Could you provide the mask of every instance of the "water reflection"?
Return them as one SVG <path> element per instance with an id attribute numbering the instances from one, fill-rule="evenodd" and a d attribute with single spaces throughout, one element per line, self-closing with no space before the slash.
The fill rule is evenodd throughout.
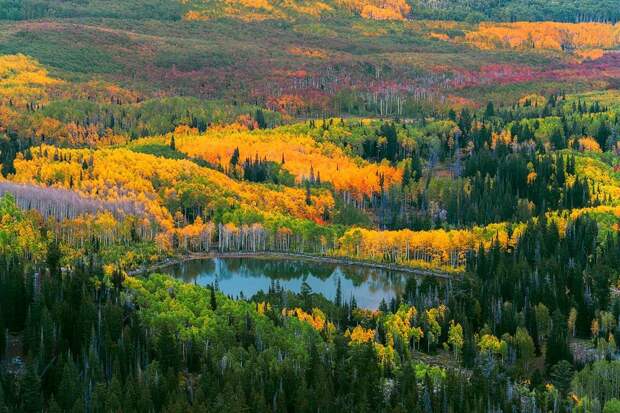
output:
<path id="1" fill-rule="evenodd" d="M 241 293 L 246 297 L 250 297 L 260 291 L 268 291 L 272 281 L 276 281 L 284 288 L 298 293 L 304 280 L 315 292 L 320 293 L 331 300 L 335 298 L 338 280 L 340 279 L 343 300 L 347 300 L 354 296 L 359 306 L 367 308 L 377 308 L 383 298 L 387 303 L 395 296 L 403 296 L 407 282 L 413 277 L 411 274 L 357 266 L 349 266 L 300 260 L 263 258 L 217 258 L 213 259 L 197 260 L 169 266 L 162 271 L 185 281 L 202 285 L 209 285 L 217 282 L 220 290 L 226 294 L 237 298 Z"/>

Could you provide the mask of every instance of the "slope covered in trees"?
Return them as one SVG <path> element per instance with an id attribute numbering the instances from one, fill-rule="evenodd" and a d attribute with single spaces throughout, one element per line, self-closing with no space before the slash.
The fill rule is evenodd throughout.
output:
<path id="1" fill-rule="evenodd" d="M 605 23 L 583 23 L 575 24 L 546 22 L 542 23 L 521 23 L 500 24 L 490 23 L 480 25 L 478 29 L 465 35 L 465 41 L 484 49 L 501 48 L 526 49 L 544 49 L 573 52 L 579 57 L 597 59 L 604 55 L 604 50 L 616 49 L 620 44 L 620 25 Z"/>
<path id="2" fill-rule="evenodd" d="M 612 78 L 618 76 L 617 54 L 609 50 L 617 31 L 611 23 L 547 23 L 541 24 L 519 23 L 503 25 L 448 21 L 402 20 L 377 21 L 364 19 L 355 12 L 329 14 L 320 18 L 288 20 L 284 18 L 246 21 L 222 16 L 196 20 L 131 20 L 111 8 L 106 18 L 78 17 L 67 19 L 8 21 L 2 23 L 6 34 L 0 41 L 0 52 L 6 54 L 25 54 L 37 60 L 61 79 L 69 81 L 96 79 L 122 86 L 122 91 L 136 100 L 184 95 L 207 99 L 223 99 L 234 112 L 236 103 L 255 104 L 290 115 L 321 116 L 327 113 L 338 116 L 346 114 L 415 117 L 420 109 L 446 112 L 452 104 L 474 107 L 489 100 L 512 102 L 533 89 L 550 92 L 562 87 L 569 92 L 613 87 Z M 518 60 L 504 49 L 505 37 L 520 45 Z M 586 48 L 580 41 L 587 39 L 607 39 L 604 44 Z M 94 107 L 92 100 L 86 109 L 102 111 L 101 118 L 107 120 L 111 109 Z M 485 47 L 482 51 L 463 40 L 470 37 Z M 553 44 L 553 50 L 525 47 L 532 45 Z M 500 94 L 486 85 L 506 85 Z M 198 1 L 208 13 L 219 9 Z M 277 10 L 287 4 L 264 3 Z M 268 17 L 273 12 L 260 9 Z M 354 2 L 353 9 L 363 7 Z M 241 3 L 234 1 L 233 10 Z"/>
<path id="3" fill-rule="evenodd" d="M 319 144 L 312 138 L 302 135 L 293 135 L 277 131 L 253 132 L 242 131 L 238 132 L 228 129 L 210 131 L 201 136 L 183 136 L 175 140 L 177 149 L 191 157 L 202 159 L 231 173 L 241 175 L 241 169 L 247 170 L 246 163 L 256 159 L 279 163 L 283 169 L 293 174 L 297 183 L 307 182 L 311 185 L 332 184 L 335 189 L 361 201 L 364 196 L 369 197 L 374 193 L 380 191 L 380 186 L 389 187 L 402 179 L 398 171 L 389 165 L 375 165 L 348 156 L 339 148 L 328 142 Z"/>
<path id="4" fill-rule="evenodd" d="M 460 0 L 442 1 L 412 0 L 413 8 L 417 11 L 416 15 L 426 18 L 469 20 L 477 21 L 482 20 L 505 21 L 509 22 L 516 21 L 544 21 L 575 22 L 585 21 L 590 22 L 597 22 L 606 21 L 617 22 L 620 18 L 615 2 L 611 0 L 596 1 L 590 0 L 581 1 L 573 0 L 546 1 L 540 0 L 510 0 L 501 2 L 485 0 Z"/>
<path id="5" fill-rule="evenodd" d="M 554 2 L 515 0 L 497 2 L 485 0 L 467 1 L 463 0 L 441 1 L 413 0 L 401 0 L 390 2 L 336 0 L 314 1 L 310 4 L 297 1 L 290 1 L 279 3 L 270 1 L 258 2 L 247 1 L 239 2 L 227 2 L 220 0 L 165 1 L 159 0 L 144 0 L 128 3 L 123 2 L 71 1 L 48 0 L 44 2 L 33 0 L 2 0 L 0 18 L 15 20 L 19 19 L 89 17 L 106 17 L 140 19 L 179 20 L 191 12 L 200 12 L 209 6 L 212 10 L 207 15 L 216 17 L 228 14 L 234 16 L 258 16 L 264 18 L 279 18 L 290 16 L 316 17 L 337 10 L 355 11 L 363 16 L 373 15 L 374 8 L 380 9 L 380 14 L 399 19 L 404 17 L 421 18 L 467 20 L 475 21 L 488 19 L 505 21 L 526 20 L 543 21 L 548 20 L 569 22 L 582 21 L 618 21 L 619 17 L 614 0 L 594 1 L 563 0 Z"/>
<path id="6" fill-rule="evenodd" d="M 620 63 L 617 1 L 477 1 L 361 0 L 287 1 L 171 0 L 109 1 L 0 0 L 0 412 L 369 412 L 608 413 L 618 410 L 620 315 L 620 93 Z M 234 298 L 219 288 L 234 273 L 221 270 L 230 256 L 308 260 L 292 271 L 274 263 L 255 279 L 241 271 L 243 285 L 271 277 L 271 285 Z M 173 262 L 216 256 L 211 286 L 202 275 L 191 283 L 156 273 Z M 394 292 L 373 308 L 360 308 L 349 286 Z M 317 280 L 334 288 L 331 298 L 310 285 Z M 317 265 L 340 264 L 332 274 Z"/>
<path id="7" fill-rule="evenodd" d="M 606 233 L 614 228 L 616 200 L 620 190 L 613 157 L 606 151 L 615 150 L 617 115 L 614 109 L 570 95 L 527 95 L 516 106 L 496 109 L 491 103 L 482 111 L 463 110 L 419 122 L 336 119 L 313 120 L 268 130 L 263 110 L 240 116 L 232 127 L 212 126 L 200 135 L 189 117 L 168 123 L 186 122 L 167 135 L 131 141 L 133 124 L 120 121 L 119 133 L 126 133 L 127 146 L 102 149 L 61 149 L 14 137 L 6 141 L 2 171 L 9 180 L 31 186 L 3 186 L 17 197 L 19 205 L 39 210 L 44 216 L 69 220 L 71 229 L 59 231 L 72 248 L 82 249 L 92 233 L 107 246 L 131 242 L 132 237 L 158 247 L 160 253 L 202 251 L 216 246 L 222 250 L 269 250 L 321 253 L 411 265 L 463 269 L 467 257 L 481 244 L 488 248 L 495 236 L 506 246 L 513 245 L 525 223 L 544 214 L 564 227 L 568 218 L 588 214 L 599 219 Z M 86 230 L 77 231 L 83 215 L 88 215 Z M 60 188 L 46 194 L 42 187 Z"/>
<path id="8" fill-rule="evenodd" d="M 605 355 L 614 354 L 617 335 L 618 302 L 606 287 L 619 250 L 617 235 L 596 247 L 596 223 L 586 218 L 573 220 L 561 234 L 553 223 L 529 224 L 513 250 L 505 250 L 498 244 L 478 254 L 465 281 L 452 287 L 433 283 L 423 286 L 408 285 L 406 295 L 375 312 L 356 308 L 355 302 L 330 303 L 319 295 L 304 293 L 297 295 L 276 288 L 248 300 L 233 300 L 213 288 L 198 287 L 155 274 L 147 278 L 131 278 L 118 271 L 106 274 L 87 257 L 68 274 L 60 270 L 61 253 L 42 227 L 32 227 L 32 237 L 19 233 L 21 239 L 39 239 L 40 256 L 30 256 L 23 250 L 1 250 L 4 270 L 0 279 L 0 321 L 11 334 L 0 336 L 3 341 L 22 331 L 23 351 L 29 356 L 19 375 L 18 386 L 11 385 L 12 369 L 0 372 L 1 408 L 38 411 L 42 409 L 133 410 L 137 411 L 158 410 L 248 409 L 259 412 L 277 408 L 308 412 L 318 408 L 357 411 L 361 409 L 432 412 L 440 405 L 452 410 L 478 411 L 489 405 L 502 411 L 526 411 L 532 403 L 546 409 L 556 405 L 561 411 L 610 404 L 616 393 L 603 390 L 608 384 L 600 379 L 617 373 L 615 362 L 604 361 Z M 601 360 L 573 376 L 569 338 L 592 335 Z M 2 200 L 3 224 L 8 214 L 27 226 L 33 218 L 15 212 L 16 205 L 6 196 Z M 0 229 L 2 246 L 19 230 L 10 222 Z M 444 367 L 431 367 L 420 360 L 433 358 L 443 353 Z M 563 271 L 568 277 L 539 278 L 548 271 Z M 36 279 L 26 276 L 34 266 L 40 270 Z M 583 291 L 591 291 L 591 301 L 582 301 Z M 567 264 L 567 255 L 574 259 L 565 270 L 555 268 Z M 30 282 L 40 285 L 33 296 Z"/>

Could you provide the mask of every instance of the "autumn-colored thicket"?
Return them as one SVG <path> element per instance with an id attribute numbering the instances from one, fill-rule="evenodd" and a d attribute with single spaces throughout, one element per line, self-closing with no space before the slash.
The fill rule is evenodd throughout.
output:
<path id="1" fill-rule="evenodd" d="M 337 11 L 341 9 L 367 19 L 380 20 L 403 20 L 411 11 L 410 5 L 404 0 L 330 0 L 322 1 L 314 0 L 309 2 L 296 0 L 275 1 L 271 0 L 243 0 L 239 1 L 225 0 L 204 0 L 200 1 L 187 1 L 191 8 L 184 15 L 185 20 L 202 20 L 225 16 L 235 17 L 248 21 L 257 21 L 276 18 L 285 20 L 298 16 L 308 16 L 317 17 L 323 14 Z"/>
<path id="2" fill-rule="evenodd" d="M 378 20 L 403 20 L 411 11 L 411 6 L 404 0 L 336 0 L 343 6 L 359 14 L 364 18 Z"/>
<path id="3" fill-rule="evenodd" d="M 442 267 L 446 269 L 462 268 L 465 264 L 467 253 L 473 251 L 480 245 L 489 246 L 495 239 L 504 246 L 514 242 L 515 238 L 509 238 L 504 224 L 493 224 L 483 228 L 474 228 L 470 230 L 447 230 L 413 231 L 409 230 L 391 231 L 382 231 L 357 228 L 348 230 L 339 241 L 339 248 L 333 252 L 338 255 L 356 257 L 362 259 L 431 268 Z"/>
<path id="4" fill-rule="evenodd" d="M 402 172 L 386 163 L 374 164 L 348 156 L 334 144 L 327 142 L 320 143 L 308 136 L 285 133 L 278 130 L 260 131 L 234 130 L 229 128 L 215 128 L 202 135 L 177 138 L 177 148 L 191 157 L 196 157 L 227 170 L 231 168 L 230 161 L 236 149 L 238 149 L 240 162 L 246 159 L 264 159 L 281 164 L 283 168 L 294 175 L 298 183 L 311 179 L 332 184 L 337 191 L 346 192 L 354 198 L 361 200 L 364 196 L 370 196 L 380 190 L 381 178 L 386 188 L 401 180 Z"/>
<path id="5" fill-rule="evenodd" d="M 31 58 L 21 54 L 16 55 L 6 55 L 0 56 L 0 101 L 3 105 L 20 106 L 24 106 L 28 103 L 43 99 L 46 95 L 46 88 L 62 82 L 49 76 L 47 70 Z"/>
<path id="6" fill-rule="evenodd" d="M 123 149 L 109 149 L 94 151 L 83 149 L 60 149 L 42 144 L 30 150 L 27 157 L 21 155 L 15 161 L 16 173 L 10 177 L 16 184 L 1 182 L 0 191 L 17 197 L 20 205 L 26 209 L 35 209 L 58 222 L 57 228 L 59 236 L 70 244 L 80 248 L 93 237 L 99 239 L 102 245 L 131 241 L 132 236 L 156 242 L 160 250 L 207 251 L 214 245 L 218 233 L 213 222 L 217 214 L 239 212 L 257 217 L 284 216 L 311 222 L 322 222 L 324 211 L 333 208 L 334 201 L 328 191 L 318 191 L 308 199 L 304 189 L 287 187 L 271 189 L 258 184 L 236 181 L 217 171 L 201 167 L 190 161 L 164 159 Z M 250 249 L 250 242 L 244 226 L 238 228 L 231 224 L 234 230 L 219 230 L 223 241 L 235 242 L 234 249 Z M 257 233 L 266 238 L 267 231 L 260 224 L 260 232 L 254 227 L 253 247 L 257 248 Z M 261 248 L 276 248 L 263 242 Z M 288 241 L 282 247 L 290 248 L 292 244 Z"/>
<path id="7" fill-rule="evenodd" d="M 545 22 L 518 22 L 514 23 L 481 23 L 477 30 L 466 34 L 465 40 L 480 48 L 487 49 L 507 48 L 524 49 L 546 49 L 572 51 L 578 49 L 611 49 L 620 45 L 620 24 L 594 23 L 579 23 L 575 24 L 569 23 Z"/>

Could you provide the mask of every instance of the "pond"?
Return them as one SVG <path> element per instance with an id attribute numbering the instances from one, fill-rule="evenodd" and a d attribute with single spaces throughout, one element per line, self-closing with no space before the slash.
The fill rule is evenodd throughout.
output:
<path id="1" fill-rule="evenodd" d="M 400 272 L 355 265 L 344 265 L 311 261 L 277 258 L 218 258 L 188 261 L 170 266 L 159 270 L 185 281 L 205 286 L 217 283 L 218 287 L 222 292 L 235 298 L 241 294 L 248 299 L 261 290 L 267 292 L 272 284 L 279 284 L 282 288 L 300 293 L 302 283 L 306 282 L 315 293 L 319 293 L 331 300 L 335 299 L 338 281 L 340 281 L 343 301 L 347 302 L 354 296 L 359 307 L 377 309 L 383 299 L 388 303 L 396 296 L 403 296 L 408 282 L 417 281 L 416 277 L 409 273 Z"/>

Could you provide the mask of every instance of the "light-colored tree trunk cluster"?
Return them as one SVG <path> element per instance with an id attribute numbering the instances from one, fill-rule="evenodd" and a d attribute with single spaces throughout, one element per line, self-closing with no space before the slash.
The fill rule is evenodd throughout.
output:
<path id="1" fill-rule="evenodd" d="M 116 219 L 121 219 L 126 216 L 143 216 L 146 210 L 140 203 L 126 200 L 112 201 L 106 201 L 85 197 L 73 191 L 59 188 L 41 187 L 28 184 L 21 184 L 3 181 L 0 184 L 0 196 L 9 193 L 13 195 L 17 204 L 21 209 L 28 210 L 32 209 L 36 210 L 46 219 L 51 217 L 57 220 L 73 219 L 86 214 L 94 215 L 103 212 L 110 212 Z"/>

